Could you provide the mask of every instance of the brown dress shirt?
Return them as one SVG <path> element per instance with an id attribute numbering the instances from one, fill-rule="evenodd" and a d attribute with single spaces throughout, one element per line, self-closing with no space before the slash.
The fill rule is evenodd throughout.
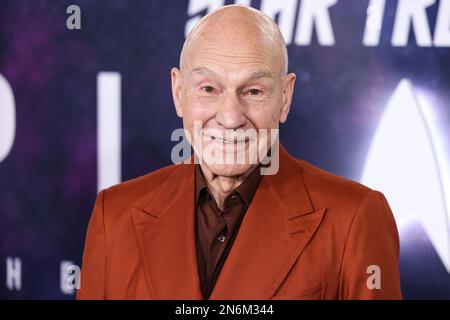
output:
<path id="1" fill-rule="evenodd" d="M 214 198 L 207 188 L 203 174 L 199 165 L 197 164 L 195 170 L 196 200 L 195 198 L 196 218 L 196 236 L 197 254 L 199 273 L 202 289 L 204 299 L 208 299 L 211 293 L 223 265 L 227 257 L 233 242 L 239 229 L 239 227 L 257 189 L 261 178 L 259 167 L 255 168 L 245 181 L 238 186 L 233 192 L 225 198 L 223 211 L 219 209 Z"/>

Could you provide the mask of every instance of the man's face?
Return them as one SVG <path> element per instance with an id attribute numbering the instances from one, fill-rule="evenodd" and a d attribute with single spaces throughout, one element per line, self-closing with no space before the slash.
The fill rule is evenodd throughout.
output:
<path id="1" fill-rule="evenodd" d="M 285 121 L 289 110 L 295 76 L 283 74 L 279 56 L 257 41 L 244 41 L 230 37 L 227 42 L 210 40 L 191 50 L 181 72 L 177 68 L 172 69 L 172 80 L 174 99 L 178 115 L 183 118 L 183 126 L 195 140 L 190 142 L 198 156 L 200 147 L 204 152 L 202 165 L 206 165 L 213 174 L 224 176 L 236 176 L 241 175 L 253 168 L 257 164 L 249 158 L 250 144 L 266 149 L 260 129 L 267 129 L 270 136 L 270 129 L 278 129 L 278 124 Z M 211 150 L 213 155 L 217 155 L 219 150 L 224 158 L 231 152 L 235 161 L 219 163 L 204 156 Z M 250 130 L 256 133 L 256 145 L 251 136 L 233 136 L 234 133 Z M 238 152 L 246 154 L 244 163 L 237 163 Z M 201 126 L 202 135 L 194 125 L 195 121 Z"/>

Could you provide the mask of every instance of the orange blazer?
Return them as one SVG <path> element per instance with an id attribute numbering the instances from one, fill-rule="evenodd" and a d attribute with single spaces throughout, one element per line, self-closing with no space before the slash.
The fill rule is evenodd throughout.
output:
<path id="1" fill-rule="evenodd" d="M 276 175 L 263 177 L 251 204 L 246 213 L 235 240 L 209 299 L 402 299 L 398 266 L 399 238 L 393 215 L 383 194 L 351 181 L 322 170 L 304 161 L 295 159 L 280 146 L 280 169 Z M 170 166 L 101 191 L 97 198 L 87 231 L 80 282 L 81 286 L 77 293 L 77 299 L 202 299 L 197 263 L 195 239 L 194 190 L 194 164 L 180 164 Z"/>

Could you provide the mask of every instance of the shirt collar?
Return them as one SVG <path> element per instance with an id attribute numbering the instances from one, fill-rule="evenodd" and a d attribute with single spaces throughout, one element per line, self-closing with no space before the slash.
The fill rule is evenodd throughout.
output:
<path id="1" fill-rule="evenodd" d="M 245 203 L 248 208 L 258 187 L 260 181 L 262 177 L 260 172 L 260 165 L 256 166 L 248 177 L 233 191 L 238 193 Z M 207 191 L 207 187 L 205 179 L 199 164 L 195 164 L 195 205 L 198 205 L 203 189 Z"/>

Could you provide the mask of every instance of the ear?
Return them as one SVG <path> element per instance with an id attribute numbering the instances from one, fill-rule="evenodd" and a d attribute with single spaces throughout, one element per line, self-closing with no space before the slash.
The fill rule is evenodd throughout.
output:
<path id="1" fill-rule="evenodd" d="M 280 123 L 284 123 L 286 121 L 288 114 L 290 110 L 294 88 L 294 86 L 296 78 L 296 74 L 295 73 L 291 73 L 287 75 L 286 74 L 285 79 L 283 85 L 283 89 L 282 98 L 283 104 L 281 109 L 279 121 Z"/>
<path id="2" fill-rule="evenodd" d="M 174 66 L 171 70 L 171 77 L 172 93 L 174 104 L 176 111 L 177 115 L 181 118 L 183 117 L 181 95 L 182 97 L 182 82 L 181 73 L 179 69 L 175 67 Z"/>

